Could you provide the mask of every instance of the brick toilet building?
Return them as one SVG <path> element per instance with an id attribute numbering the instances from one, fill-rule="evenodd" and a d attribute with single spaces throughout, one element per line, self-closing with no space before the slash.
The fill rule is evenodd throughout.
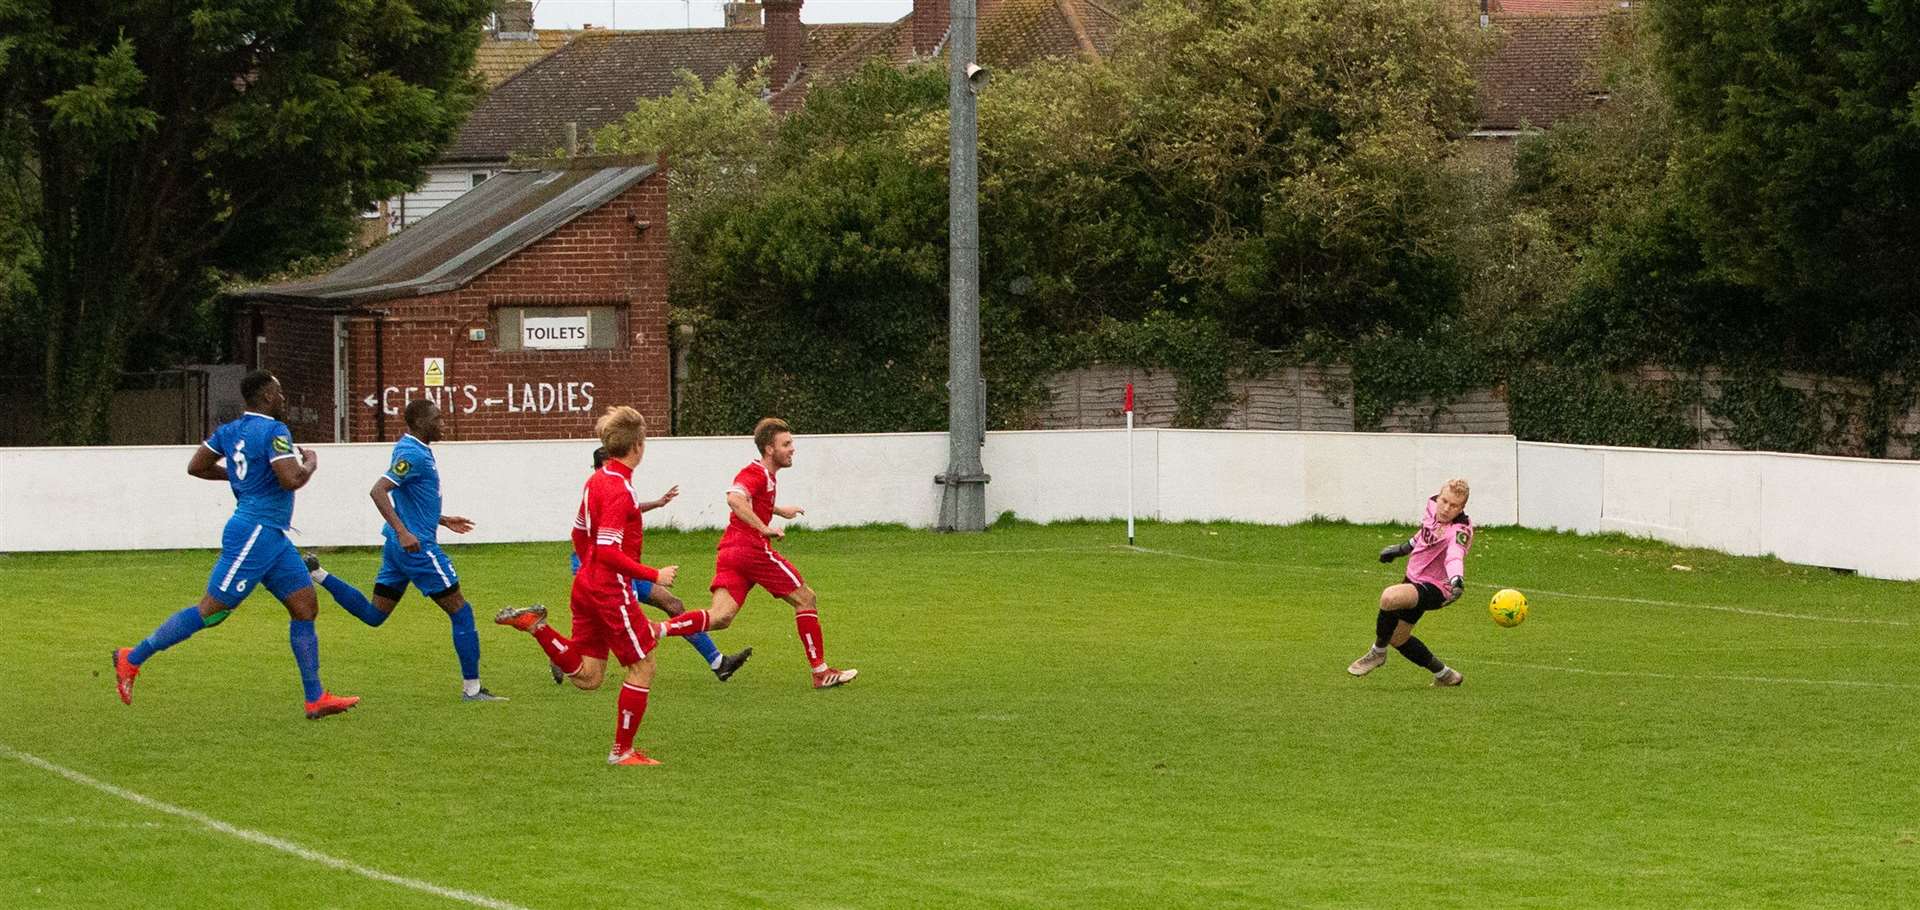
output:
<path id="1" fill-rule="evenodd" d="M 449 439 L 590 438 L 595 417 L 612 404 L 631 404 L 643 412 L 656 436 L 667 432 L 670 360 L 667 319 L 666 173 L 654 161 L 587 157 L 504 171 L 411 228 L 322 277 L 235 291 L 235 340 L 245 363 L 275 370 L 288 394 L 290 426 L 299 440 L 357 442 L 393 439 L 405 430 L 400 410 L 413 398 L 433 398 L 449 415 Z"/>

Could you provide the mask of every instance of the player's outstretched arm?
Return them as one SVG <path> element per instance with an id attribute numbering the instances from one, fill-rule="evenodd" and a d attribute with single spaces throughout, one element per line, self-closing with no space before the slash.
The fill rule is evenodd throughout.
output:
<path id="1" fill-rule="evenodd" d="M 186 472 L 191 476 L 201 479 L 213 481 L 225 481 L 229 479 L 225 467 L 219 463 L 222 455 L 204 444 L 198 448 L 190 459 Z"/>
<path id="2" fill-rule="evenodd" d="M 442 515 L 439 520 L 440 525 L 459 534 L 469 533 L 476 525 L 471 519 L 461 516 Z"/>
<path id="3" fill-rule="evenodd" d="M 774 506 L 773 513 L 781 518 L 791 520 L 806 513 L 804 509 L 796 506 Z"/>
<path id="4" fill-rule="evenodd" d="M 1410 541 L 1382 549 L 1379 554 L 1379 561 L 1384 564 L 1392 562 L 1396 559 L 1410 555 L 1415 549 Z"/>
<path id="5" fill-rule="evenodd" d="M 663 507 L 679 496 L 679 487 L 675 484 L 658 499 L 641 503 L 639 507 L 640 511 L 645 512 Z"/>

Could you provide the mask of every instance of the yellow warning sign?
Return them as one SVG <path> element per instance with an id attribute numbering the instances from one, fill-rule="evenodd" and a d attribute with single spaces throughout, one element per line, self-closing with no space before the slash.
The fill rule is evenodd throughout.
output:
<path id="1" fill-rule="evenodd" d="M 428 387 L 441 387 L 445 385 L 445 371 L 444 358 L 431 357 L 424 359 L 424 373 L 423 386 Z"/>

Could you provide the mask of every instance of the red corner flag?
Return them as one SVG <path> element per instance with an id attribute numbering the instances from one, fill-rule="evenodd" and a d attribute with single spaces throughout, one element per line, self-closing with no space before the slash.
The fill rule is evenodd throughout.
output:
<path id="1" fill-rule="evenodd" d="M 1134 387 L 1132 383 L 1126 383 L 1124 404 L 1127 447 L 1127 484 L 1126 501 L 1127 523 L 1127 539 L 1129 548 L 1134 545 L 1135 533 L 1133 494 L 1133 447 L 1131 439 L 1134 421 Z"/>

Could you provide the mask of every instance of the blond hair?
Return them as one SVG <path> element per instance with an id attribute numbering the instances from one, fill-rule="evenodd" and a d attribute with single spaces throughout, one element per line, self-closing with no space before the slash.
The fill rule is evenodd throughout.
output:
<path id="1" fill-rule="evenodd" d="M 595 430 L 610 458 L 624 458 L 645 444 L 646 428 L 644 416 L 631 406 L 611 406 L 596 423 Z"/>
<path id="2" fill-rule="evenodd" d="M 1470 494 L 1468 482 L 1462 478 L 1453 478 L 1443 483 L 1443 489 L 1459 494 L 1463 506 L 1468 499 Z"/>
<path id="3" fill-rule="evenodd" d="M 778 434 L 784 432 L 791 433 L 791 429 L 788 423 L 781 418 L 773 417 L 767 417 L 760 420 L 756 425 L 753 432 L 753 437 L 759 453 L 764 456 Z"/>

